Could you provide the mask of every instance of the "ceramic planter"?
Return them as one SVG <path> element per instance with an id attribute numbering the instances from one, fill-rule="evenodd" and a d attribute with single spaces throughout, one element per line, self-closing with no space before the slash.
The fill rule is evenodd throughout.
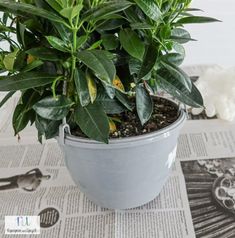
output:
<path id="1" fill-rule="evenodd" d="M 180 131 L 186 118 L 185 112 L 181 109 L 179 117 L 174 123 L 167 127 L 156 132 L 130 138 L 116 139 L 111 139 L 108 145 L 87 139 L 75 137 L 67 134 L 64 138 L 59 138 L 59 141 L 63 141 L 60 146 L 64 152 L 67 167 L 75 183 L 79 185 L 80 190 L 85 193 L 88 198 L 98 205 L 102 207 L 114 209 L 124 209 L 136 207 L 147 203 L 155 198 L 160 192 L 167 179 L 176 156 L 177 140 Z"/>

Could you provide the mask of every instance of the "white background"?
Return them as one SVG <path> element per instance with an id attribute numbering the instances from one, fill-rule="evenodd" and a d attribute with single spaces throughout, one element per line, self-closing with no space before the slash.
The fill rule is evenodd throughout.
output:
<path id="1" fill-rule="evenodd" d="M 214 63 L 226 67 L 231 66 L 235 66 L 235 4 L 235 0 L 194 0 L 192 6 L 199 8 L 204 10 L 203 15 L 214 17 L 219 19 L 223 21 L 222 23 L 215 23 L 195 25 L 191 25 L 187 27 L 190 32 L 192 37 L 198 40 L 197 42 L 190 42 L 185 45 L 186 49 L 186 56 L 185 65 L 202 64 L 212 64 Z"/>

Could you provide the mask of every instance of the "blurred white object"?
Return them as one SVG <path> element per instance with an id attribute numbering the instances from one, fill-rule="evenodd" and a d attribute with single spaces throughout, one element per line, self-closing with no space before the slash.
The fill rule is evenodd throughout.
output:
<path id="1" fill-rule="evenodd" d="M 203 73 L 196 83 L 196 87 L 197 86 L 202 95 L 204 100 L 205 110 L 208 117 L 212 117 L 216 115 L 220 118 L 229 121 L 235 120 L 235 68 L 226 69 L 220 67 L 208 69 L 204 74 Z M 193 109 L 192 112 L 194 114 L 200 114 L 202 109 Z"/>

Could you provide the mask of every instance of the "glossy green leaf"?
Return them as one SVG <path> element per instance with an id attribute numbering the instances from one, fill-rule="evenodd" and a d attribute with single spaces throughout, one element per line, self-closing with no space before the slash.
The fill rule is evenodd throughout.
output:
<path id="1" fill-rule="evenodd" d="M 69 50 L 67 44 L 62 40 L 56 37 L 52 36 L 47 36 L 46 38 L 50 45 L 54 48 L 60 51 L 64 52 L 68 52 Z"/>
<path id="2" fill-rule="evenodd" d="M 102 40 L 99 40 L 97 41 L 90 46 L 87 50 L 91 50 L 96 49 L 100 47 L 102 43 Z"/>
<path id="3" fill-rule="evenodd" d="M 65 26 L 61 24 L 54 22 L 52 22 L 52 24 L 57 32 L 58 32 L 61 40 L 62 38 L 64 42 L 65 41 L 67 43 L 71 43 L 72 39 L 72 32 Z"/>
<path id="4" fill-rule="evenodd" d="M 114 86 L 113 85 L 109 85 L 105 83 L 102 83 L 105 90 L 108 96 L 112 99 L 115 97 L 116 90 Z"/>
<path id="5" fill-rule="evenodd" d="M 164 55 L 161 58 L 162 61 L 169 62 L 173 64 L 178 66 L 181 65 L 184 59 L 184 55 L 177 53 L 168 53 Z"/>
<path id="6" fill-rule="evenodd" d="M 172 46 L 175 52 L 182 55 L 184 58 L 185 56 L 185 49 L 183 45 L 175 41 L 174 41 Z"/>
<path id="7" fill-rule="evenodd" d="M 46 0 L 46 1 L 52 8 L 58 12 L 60 12 L 62 10 L 62 6 L 55 0 Z"/>
<path id="8" fill-rule="evenodd" d="M 83 46 L 86 42 L 88 37 L 86 36 L 88 35 L 84 35 L 82 36 L 81 36 L 77 38 L 77 43 L 76 41 L 77 44 L 76 49 L 78 49 Z"/>
<path id="9" fill-rule="evenodd" d="M 140 81 L 143 78 L 152 71 L 153 68 L 156 63 L 158 55 L 158 45 L 154 42 L 152 42 L 147 48 L 143 61 L 138 77 Z"/>
<path id="10" fill-rule="evenodd" d="M 191 11 L 202 11 L 203 13 L 203 10 L 202 9 L 194 8 L 188 8 L 185 10 L 190 12 Z"/>
<path id="11" fill-rule="evenodd" d="M 28 72 L 34 69 L 43 65 L 44 63 L 44 62 L 40 60 L 36 60 L 31 63 L 25 66 L 22 70 L 24 72 Z"/>
<path id="12" fill-rule="evenodd" d="M 83 107 L 88 105 L 89 104 L 91 100 L 90 101 L 90 96 L 89 92 L 88 85 L 85 73 L 83 71 L 79 70 L 76 69 L 75 72 L 74 79 L 77 92 L 77 93 L 79 97 L 80 103 Z"/>
<path id="13" fill-rule="evenodd" d="M 19 22 L 18 21 L 16 25 L 17 27 L 17 38 L 18 42 L 24 46 L 25 48 L 25 34 L 26 26 L 23 24 Z"/>
<path id="14" fill-rule="evenodd" d="M 136 88 L 136 106 L 138 115 L 142 125 L 144 125 L 150 118 L 152 114 L 153 110 L 153 102 L 151 97 L 146 89 L 143 84 L 138 84 Z"/>
<path id="15" fill-rule="evenodd" d="M 184 29 L 180 28 L 177 28 L 173 29 L 171 33 L 171 37 L 170 38 L 179 43 L 182 44 L 186 43 L 190 41 L 194 41 L 196 40 L 192 39 L 189 33 L 189 32 Z"/>
<path id="16" fill-rule="evenodd" d="M 114 13 L 116 14 L 112 14 L 107 16 L 102 16 L 100 17 L 98 22 L 96 22 L 96 24 L 98 27 L 101 23 L 102 24 L 103 21 L 108 21 L 114 19 L 123 19 L 123 17 L 121 13 Z"/>
<path id="17" fill-rule="evenodd" d="M 101 104 L 100 104 L 96 102 L 93 104 L 89 104 L 87 107 L 77 106 L 75 110 L 75 120 L 84 134 L 88 136 L 90 138 L 101 142 L 108 143 L 109 129 L 109 124 L 108 117 L 107 117 Z"/>
<path id="18" fill-rule="evenodd" d="M 97 97 L 96 101 L 103 105 L 104 111 L 108 114 L 119 114 L 125 111 L 126 111 L 126 107 L 123 106 L 118 100 L 114 99 L 112 99 L 109 97 L 104 93 L 100 93 Z"/>
<path id="19" fill-rule="evenodd" d="M 162 75 L 158 75 L 158 78 L 160 82 L 160 86 L 168 93 L 176 98 L 181 102 L 185 103 L 187 105 L 198 108 L 199 107 L 203 107 L 203 99 L 201 94 L 194 84 L 192 84 L 192 87 L 191 92 L 188 91 L 186 87 L 185 87 L 177 81 L 172 80 L 172 79 L 171 75 L 164 72 Z"/>
<path id="20" fill-rule="evenodd" d="M 129 29 L 124 29 L 120 31 L 120 42 L 122 46 L 131 56 L 140 60 L 142 60 L 143 57 L 145 52 L 145 46 L 141 40 L 138 36 L 133 30 Z"/>
<path id="21" fill-rule="evenodd" d="M 21 111 L 23 112 L 21 113 L 26 112 L 32 109 L 35 103 L 37 103 L 41 98 L 41 96 L 39 92 L 33 89 L 27 89 L 29 90 L 24 90 L 22 93 L 21 100 L 20 98 L 20 103 L 24 105 L 24 111 Z"/>
<path id="22" fill-rule="evenodd" d="M 171 74 L 174 79 L 179 81 L 182 85 L 184 85 L 187 90 L 190 91 L 191 91 L 192 85 L 192 83 L 189 76 L 182 70 L 177 66 L 169 62 L 167 62 L 161 61 L 161 63 L 166 70 Z"/>
<path id="23" fill-rule="evenodd" d="M 59 56 L 57 51 L 55 50 L 43 47 L 36 47 L 38 48 L 33 48 L 26 51 L 27 54 L 28 52 L 28 54 L 38 58 L 42 60 L 55 61 L 60 61 L 61 59 L 61 57 Z"/>
<path id="24" fill-rule="evenodd" d="M 35 6 L 31 4 L 20 3 L 18 2 L 6 0 L 0 0 L 0 7 L 3 7 L 7 9 L 11 12 L 12 11 L 15 13 L 19 12 L 33 15 L 37 16 L 53 21 L 57 22 L 62 23 L 64 22 L 63 18 L 62 18 L 58 16 L 52 12 Z"/>
<path id="25" fill-rule="evenodd" d="M 22 50 L 23 51 L 19 51 L 16 56 L 14 64 L 13 69 L 15 72 L 20 71 L 27 65 L 26 56 L 25 52 Z"/>
<path id="26" fill-rule="evenodd" d="M 111 34 L 105 34 L 101 36 L 102 42 L 103 45 L 106 50 L 114 50 L 118 47 L 119 43 L 118 39 L 115 35 Z"/>
<path id="27" fill-rule="evenodd" d="M 27 18 L 29 19 L 23 22 L 23 23 L 29 31 L 34 32 L 35 30 L 36 29 L 41 32 L 43 30 L 43 26 L 42 23 L 36 20 L 38 18 L 34 17 L 30 17 L 32 18 Z M 55 22 L 53 22 L 54 25 Z M 58 24 L 60 23 L 55 23 L 57 24 Z"/>
<path id="28" fill-rule="evenodd" d="M 91 20 L 97 21 L 101 19 L 107 18 L 111 15 L 115 13 L 120 12 L 126 9 L 132 5 L 132 3 L 128 1 L 120 0 L 122 1 L 110 1 L 107 3 L 101 4 L 97 7 L 87 11 L 87 12 L 82 19 L 83 21 L 87 21 L 89 22 Z"/>
<path id="29" fill-rule="evenodd" d="M 51 11 L 51 7 L 47 4 L 45 0 L 32 0 L 34 2 L 29 3 L 32 4 L 36 4 L 34 5 L 38 8 L 44 9 L 48 11 Z M 25 3 L 29 4 L 28 2 L 25 2 L 25 0 L 21 0 L 21 2 L 23 1 Z M 26 1 L 30 1 L 30 0 L 26 0 Z M 56 1 L 58 0 L 54 0 Z"/>
<path id="30" fill-rule="evenodd" d="M 162 14 L 161 11 L 155 1 L 151 0 L 134 0 L 136 3 L 142 10 L 147 16 L 155 21 L 157 21 L 161 18 Z"/>
<path id="31" fill-rule="evenodd" d="M 129 70 L 131 75 L 138 74 L 141 68 L 142 64 L 143 63 L 139 60 L 135 58 L 130 58 L 129 63 Z"/>
<path id="32" fill-rule="evenodd" d="M 97 28 L 98 30 L 104 32 L 102 31 L 107 31 L 116 29 L 122 26 L 125 22 L 125 20 L 121 19 L 112 19 L 108 20 L 104 20 L 103 23 L 99 24 Z"/>
<path id="33" fill-rule="evenodd" d="M 168 24 L 167 24 L 163 26 L 160 31 L 160 35 L 162 39 L 168 39 L 171 35 L 171 26 Z"/>
<path id="34" fill-rule="evenodd" d="M 11 76 L 1 76 L 0 79 L 0 91 L 12 91 L 23 90 L 36 87 L 43 86 L 52 83 L 55 78 L 54 76 L 50 75 L 40 72 L 24 72 L 26 73 L 21 73 Z"/>
<path id="35" fill-rule="evenodd" d="M 4 11 L 2 18 L 2 22 L 6 25 L 7 22 L 9 18 L 10 14 L 11 13 L 5 12 Z"/>
<path id="36" fill-rule="evenodd" d="M 180 20 L 177 21 L 177 24 L 187 24 L 202 23 L 220 22 L 220 20 L 214 18 L 201 16 L 188 16 L 190 17 L 185 17 L 180 19 Z"/>
<path id="37" fill-rule="evenodd" d="M 126 95 L 118 91 L 116 91 L 115 95 L 116 97 L 119 101 L 121 103 L 130 111 L 132 111 L 134 107 L 134 103 L 132 102 L 131 101 Z"/>
<path id="38" fill-rule="evenodd" d="M 125 16 L 131 24 L 136 23 L 142 22 L 142 20 L 140 16 L 141 15 L 136 12 L 140 10 L 136 7 L 131 7 L 127 9 L 124 12 Z"/>
<path id="39" fill-rule="evenodd" d="M 15 130 L 15 135 L 17 134 L 25 128 L 29 122 L 30 121 L 32 121 L 33 122 L 35 117 L 35 113 L 32 109 L 33 105 L 39 100 L 40 100 L 40 96 L 39 93 L 31 89 L 30 89 L 23 92 L 18 104 L 15 109 L 13 116 L 13 121 L 12 119 L 13 124 L 14 132 Z"/>
<path id="40" fill-rule="evenodd" d="M 30 111 L 24 112 L 24 105 L 22 104 L 18 104 L 15 109 L 13 114 L 12 123 L 15 134 L 16 135 L 25 128 L 28 124 L 30 120 L 30 114 L 34 112 Z"/>
<path id="41" fill-rule="evenodd" d="M 64 8 L 71 5 L 71 0 L 53 0 L 55 1 L 63 8 Z"/>
<path id="42" fill-rule="evenodd" d="M 105 51 L 99 50 L 85 50 L 78 53 L 78 59 L 81 61 L 94 72 L 97 77 L 105 83 L 112 85 L 112 82 L 116 74 L 116 69 L 113 63 L 108 57 Z"/>
<path id="43" fill-rule="evenodd" d="M 133 30 L 139 29 L 137 30 L 144 29 L 150 29 L 154 28 L 154 27 L 146 23 L 138 22 L 137 22 L 130 24 L 130 25 Z"/>
<path id="44" fill-rule="evenodd" d="M 66 97 L 61 95 L 62 96 L 58 96 L 56 99 L 53 97 L 47 97 L 36 103 L 33 107 L 37 114 L 46 119 L 53 120 L 60 120 L 67 116 L 71 107 L 73 104 L 73 103 L 70 99 Z"/>
<path id="45" fill-rule="evenodd" d="M 50 139 L 56 137 L 54 136 L 58 135 L 58 129 L 61 123 L 61 121 L 49 120 L 43 118 L 38 115 L 36 117 L 35 123 L 36 129 L 37 127 L 38 133 L 39 141 L 42 142 L 42 136 L 45 136 L 46 139 Z"/>

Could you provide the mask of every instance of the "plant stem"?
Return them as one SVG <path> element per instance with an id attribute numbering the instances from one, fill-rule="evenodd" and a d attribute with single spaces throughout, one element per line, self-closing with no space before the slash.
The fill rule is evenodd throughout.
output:
<path id="1" fill-rule="evenodd" d="M 56 90 L 56 86 L 57 82 L 63 79 L 63 78 L 64 77 L 60 76 L 56 78 L 53 82 L 51 87 L 53 94 L 54 99 L 57 99 Z"/>
<path id="2" fill-rule="evenodd" d="M 77 29 L 73 29 L 73 39 L 72 54 L 72 61 L 71 76 L 71 81 L 72 81 L 74 77 L 74 73 L 76 66 L 76 58 L 74 54 L 75 54 L 76 50 L 77 33 Z"/>
<path id="3" fill-rule="evenodd" d="M 72 26 L 73 32 L 73 43 L 71 52 L 72 60 L 71 72 L 71 76 L 70 80 L 73 81 L 74 79 L 74 72 L 76 68 L 76 56 L 75 56 L 77 45 L 77 33 L 81 26 L 82 26 L 83 22 L 82 21 L 78 27 L 79 20 L 79 16 L 76 17 L 75 26 L 74 25 Z"/>

